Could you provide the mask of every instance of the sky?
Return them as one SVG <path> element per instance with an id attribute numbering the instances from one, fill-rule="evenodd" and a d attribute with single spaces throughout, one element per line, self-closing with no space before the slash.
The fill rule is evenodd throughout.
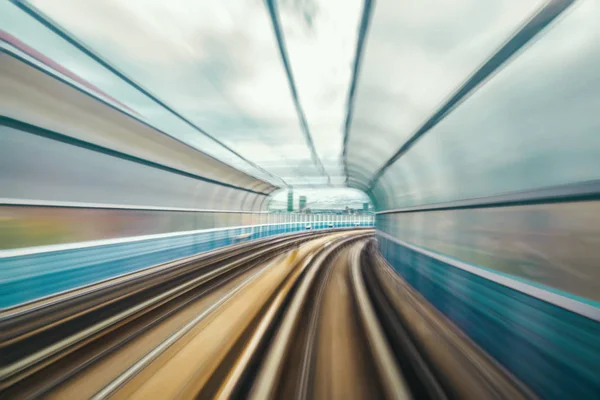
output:
<path id="1" fill-rule="evenodd" d="M 372 205 L 368 197 L 362 192 L 358 190 L 350 188 L 321 188 L 317 189 L 293 189 L 294 199 L 294 209 L 297 210 L 299 206 L 299 196 L 306 196 L 307 200 L 307 207 L 313 209 L 323 209 L 340 210 L 349 207 L 355 209 L 362 209 L 364 203 L 369 203 L 371 208 Z M 287 209 L 288 190 L 281 190 L 272 196 L 268 209 L 277 210 L 283 210 Z"/>

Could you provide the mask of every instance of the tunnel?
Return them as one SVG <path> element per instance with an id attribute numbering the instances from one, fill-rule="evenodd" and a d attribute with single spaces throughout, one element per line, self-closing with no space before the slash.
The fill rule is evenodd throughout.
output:
<path id="1" fill-rule="evenodd" d="M 600 7 L 596 0 L 406 1 L 379 0 L 145 1 L 9 0 L 0 6 L 0 398 L 209 398 L 600 399 Z"/>

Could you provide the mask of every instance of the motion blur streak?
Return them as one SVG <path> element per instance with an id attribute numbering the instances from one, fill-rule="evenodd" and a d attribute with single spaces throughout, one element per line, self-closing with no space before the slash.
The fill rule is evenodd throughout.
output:
<path id="1" fill-rule="evenodd" d="M 600 395 L 600 27 L 600 3 L 595 0 L 418 0 L 269 0 L 259 1 L 131 0 L 127 1 L 11 0 L 0 3 L 0 398 L 87 398 L 506 399 L 598 399 Z"/>

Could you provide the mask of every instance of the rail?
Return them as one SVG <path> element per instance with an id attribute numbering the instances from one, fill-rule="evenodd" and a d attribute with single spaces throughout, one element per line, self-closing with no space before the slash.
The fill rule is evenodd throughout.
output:
<path id="1" fill-rule="evenodd" d="M 415 398 L 438 399 L 477 396 L 516 399 L 533 397 L 532 393 L 461 333 L 391 270 L 374 248 L 371 231 L 353 230 L 303 233 L 236 245 L 229 248 L 136 272 L 0 312 L 0 350 L 3 356 L 0 372 L 0 398 L 149 398 L 230 398 L 243 395 L 252 398 Z"/>

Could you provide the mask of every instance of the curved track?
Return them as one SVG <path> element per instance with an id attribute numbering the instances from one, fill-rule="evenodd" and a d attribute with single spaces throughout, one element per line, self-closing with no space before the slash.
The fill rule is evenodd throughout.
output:
<path id="1" fill-rule="evenodd" d="M 532 397 L 531 393 L 493 362 L 415 293 L 378 257 L 368 230 L 299 234 L 238 246 L 138 272 L 3 311 L 0 315 L 0 349 L 3 355 L 0 376 L 1 398 L 233 398 L 356 399 L 379 398 L 509 398 L 514 399 Z"/>

